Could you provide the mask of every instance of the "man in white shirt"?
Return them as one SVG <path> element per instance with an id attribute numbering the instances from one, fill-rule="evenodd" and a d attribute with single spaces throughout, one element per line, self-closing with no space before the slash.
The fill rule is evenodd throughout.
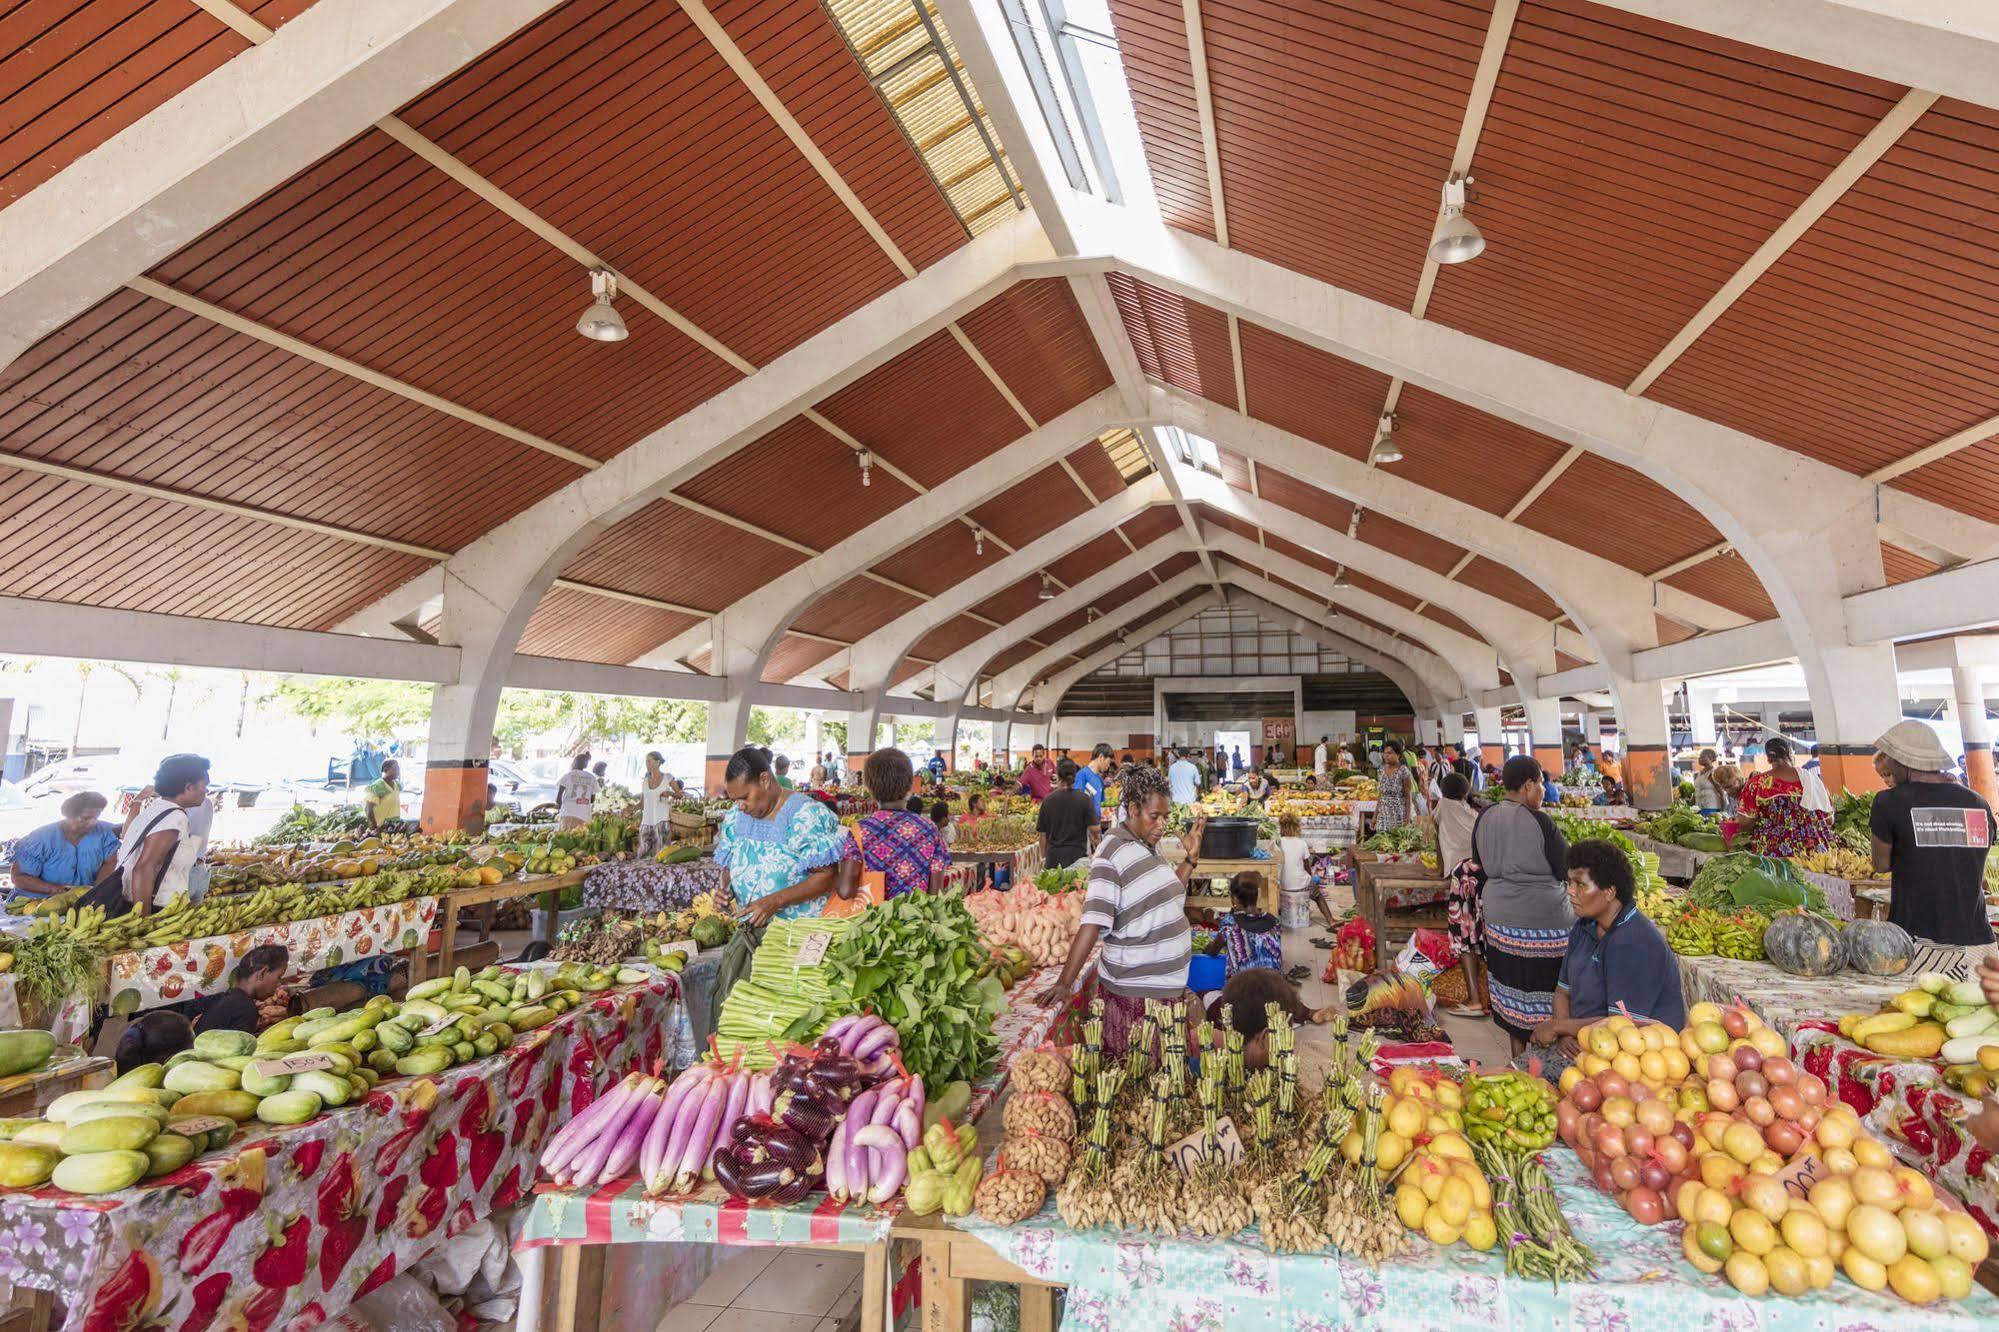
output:
<path id="1" fill-rule="evenodd" d="M 1199 797 L 1199 768 L 1182 752 L 1176 755 L 1168 770 L 1168 778 L 1171 803 L 1189 805 L 1196 803 Z"/>
<path id="2" fill-rule="evenodd" d="M 1328 736 L 1322 735 L 1314 751 L 1314 770 L 1315 776 L 1323 778 L 1327 773 L 1328 765 Z"/>

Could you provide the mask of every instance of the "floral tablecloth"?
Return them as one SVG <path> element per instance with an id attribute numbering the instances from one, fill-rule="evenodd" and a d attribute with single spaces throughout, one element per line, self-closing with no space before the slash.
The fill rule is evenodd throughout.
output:
<path id="1" fill-rule="evenodd" d="M 723 869 L 707 857 L 677 864 L 642 861 L 602 864 L 589 868 L 583 881 L 584 904 L 609 909 L 648 912 L 686 909 L 697 895 L 722 888 Z"/>
<path id="2" fill-rule="evenodd" d="M 1807 1070 L 1823 1078 L 1834 1095 L 1854 1108 L 1899 1157 L 1949 1191 L 1995 1238 L 1999 1238 L 1999 1186 L 1990 1167 L 1993 1157 L 1964 1130 L 1964 1120 L 1978 1110 L 1978 1101 L 1947 1085 L 1937 1064 L 1921 1060 L 1900 1060 L 1870 1052 L 1843 1038 L 1826 1024 L 1804 1025 L 1791 1036 L 1793 1053 Z"/>
<path id="3" fill-rule="evenodd" d="M 1799 1023 L 1811 1019 L 1834 1019 L 1847 1012 L 1876 1012 L 1893 996 L 1908 988 L 1907 979 L 1878 978 L 1847 972 L 1828 977 L 1794 977 L 1766 961 L 1747 962 L 1712 956 L 1697 957 L 1679 956 L 1683 995 L 1688 1005 L 1703 1001 L 1726 1005 L 1740 997 L 1763 1020 L 1790 1040 Z"/>
<path id="4" fill-rule="evenodd" d="M 310 1328 L 386 1281 L 489 1212 L 525 1197 L 548 1126 L 565 1122 L 626 1071 L 658 1062 L 677 989 L 669 977 L 599 997 L 493 1056 L 428 1079 L 395 1079 L 360 1102 L 294 1128 L 248 1125 L 231 1145 L 143 1188 L 91 1199 L 43 1191 L 0 1194 L 0 1281 L 61 1293 L 68 1302 L 65 1332 L 138 1328 Z"/>
<path id="5" fill-rule="evenodd" d="M 107 960 L 108 990 L 115 1011 L 127 1014 L 228 990 L 236 963 L 252 948 L 270 943 L 288 948 L 293 971 L 314 971 L 362 958 L 414 948 L 427 938 L 438 914 L 439 898 L 419 897 L 358 911 L 263 926 L 231 935 L 202 938 L 112 956 Z"/>
<path id="6" fill-rule="evenodd" d="M 1472 1326 L 1523 1332 L 1559 1329 L 1586 1332 L 1692 1332 L 1939 1332 L 1992 1327 L 1999 1318 L 1999 1300 L 1982 1288 L 1955 1305 L 1923 1308 L 1840 1281 L 1809 1299 L 1745 1300 L 1721 1279 L 1697 1273 L 1682 1257 L 1679 1224 L 1641 1227 L 1590 1183 L 1574 1154 L 1561 1149 L 1544 1156 L 1564 1214 L 1582 1240 L 1593 1247 L 1601 1264 L 1597 1280 L 1555 1286 L 1508 1276 L 1500 1253 L 1479 1254 L 1460 1244 L 1441 1250 L 1411 1235 L 1402 1253 L 1377 1270 L 1335 1254 L 1273 1256 L 1250 1234 L 1225 1240 L 1068 1230 L 1049 1204 L 1038 1217 L 1011 1228 L 998 1228 L 971 1217 L 956 1224 L 1041 1281 L 1069 1286 L 1063 1332 L 1207 1332 L 1247 1328 L 1299 1332 L 1452 1332 Z"/>
<path id="7" fill-rule="evenodd" d="M 787 1208 L 732 1200 L 714 1184 L 686 1197 L 645 1198 L 641 1182 L 634 1177 L 587 1192 L 545 1184 L 537 1186 L 518 1250 L 550 1245 L 668 1242 L 782 1246 L 871 1242 L 886 1238 L 901 1205 L 898 1199 L 885 1208 L 837 1203 L 821 1192 Z M 1009 992 L 1009 1005 L 994 1021 L 1000 1048 L 993 1069 L 975 1085 L 965 1121 L 976 1122 L 1004 1093 L 1015 1057 L 1044 1043 L 1067 1010 L 1036 1005 L 1031 998 L 1060 975 L 1057 967 L 1033 971 Z"/>

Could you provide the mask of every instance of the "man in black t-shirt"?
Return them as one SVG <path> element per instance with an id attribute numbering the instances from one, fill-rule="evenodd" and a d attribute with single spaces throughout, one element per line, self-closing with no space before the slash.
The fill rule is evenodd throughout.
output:
<path id="1" fill-rule="evenodd" d="M 1892 877 L 1889 919 L 1920 940 L 1959 948 L 1993 944 L 1994 937 L 1986 912 L 1983 874 L 1994 831 L 1993 811 L 1977 793 L 1957 783 L 1948 773 L 1952 761 L 1931 727 L 1912 719 L 1893 726 L 1877 741 L 1874 767 L 1888 787 L 1874 797 L 1870 819 L 1873 866 Z"/>
<path id="2" fill-rule="evenodd" d="M 1074 788 L 1079 766 L 1065 756 L 1056 766 L 1056 786 L 1042 802 L 1037 813 L 1037 832 L 1044 864 L 1051 868 L 1068 867 L 1085 858 L 1090 851 L 1089 834 L 1097 825 L 1096 809 L 1089 793 Z"/>

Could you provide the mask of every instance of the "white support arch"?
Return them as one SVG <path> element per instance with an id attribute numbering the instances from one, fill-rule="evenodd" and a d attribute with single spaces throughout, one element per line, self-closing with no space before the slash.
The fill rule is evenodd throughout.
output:
<path id="1" fill-rule="evenodd" d="M 1438 702 L 1423 683 L 1404 662 L 1376 651 L 1335 632 L 1310 617 L 1287 610 L 1239 587 L 1231 605 L 1248 605 L 1267 622 L 1312 639 L 1375 670 L 1395 683 L 1419 715 L 1436 709 Z"/>
<path id="2" fill-rule="evenodd" d="M 1180 624 L 1215 606 L 1222 604 L 1221 594 L 1211 588 L 1186 604 L 1171 608 L 1096 651 L 1034 690 L 1034 711 L 1044 719 L 1052 718 L 1061 698 L 1074 683 L 1130 649 L 1130 644 L 1142 643 L 1169 632 Z"/>
<path id="3" fill-rule="evenodd" d="M 1008 668 L 990 681 L 987 695 L 995 707 L 1015 707 L 1025 689 L 1057 663 L 1087 647 L 1129 621 L 1148 615 L 1171 600 L 1210 582 L 1205 569 L 1189 569 L 1144 592 L 1114 610 L 1111 615 L 1080 627 L 1019 664 Z"/>

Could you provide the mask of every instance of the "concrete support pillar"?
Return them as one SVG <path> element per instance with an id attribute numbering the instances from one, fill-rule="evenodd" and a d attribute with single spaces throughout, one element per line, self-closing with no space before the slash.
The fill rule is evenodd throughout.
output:
<path id="1" fill-rule="evenodd" d="M 933 744 L 938 753 L 943 756 L 947 771 L 956 771 L 955 753 L 957 733 L 960 719 L 958 712 L 955 710 L 946 717 L 936 719 Z"/>
<path id="2" fill-rule="evenodd" d="M 846 749 L 846 766 L 851 773 L 860 773 L 867 757 L 875 747 L 875 738 L 881 719 L 879 694 L 869 693 L 864 695 L 865 704 L 849 713 Z"/>
<path id="3" fill-rule="evenodd" d="M 1687 707 L 1693 743 L 1697 746 L 1714 746 L 1718 740 L 1718 729 L 1716 720 L 1715 701 L 1713 694 L 1689 682 L 1686 689 Z"/>
<path id="4" fill-rule="evenodd" d="M 1808 668 L 1808 682 L 1813 682 L 1812 705 L 1816 725 L 1821 775 L 1830 792 L 1878 790 L 1882 784 L 1872 765 L 1875 739 L 1902 718 L 1893 646 L 1885 644 L 1850 646 L 1824 654 L 1815 673 Z M 1824 719 L 1829 712 L 1835 721 L 1829 729 Z"/>
<path id="5" fill-rule="evenodd" d="M 823 751 L 823 714 L 816 710 L 807 710 L 804 717 L 805 733 L 805 744 L 812 757 L 812 762 L 807 765 L 808 769 L 818 763 L 819 757 Z"/>
<path id="6" fill-rule="evenodd" d="M 1435 746 L 1441 742 L 1442 724 L 1439 719 L 1418 716 L 1415 720 L 1415 736 L 1418 744 Z"/>
<path id="7" fill-rule="evenodd" d="M 1673 801 L 1676 785 L 1671 765 L 1669 725 L 1666 686 L 1658 681 L 1613 680 L 1612 688 L 1618 712 L 1626 788 L 1632 804 L 1642 810 L 1665 810 Z"/>
<path id="8" fill-rule="evenodd" d="M 996 766 L 1008 766 L 1011 762 L 1011 741 L 1012 721 L 998 721 L 993 724 L 992 732 L 993 736 L 991 762 Z"/>
<path id="9" fill-rule="evenodd" d="M 1475 732 L 1481 749 L 1493 763 L 1502 765 L 1506 757 L 1502 713 L 1501 708 L 1477 706 L 1473 710 Z"/>
<path id="10" fill-rule="evenodd" d="M 1953 705 L 1964 741 L 1964 764 L 1967 783 L 1995 808 L 1999 808 L 1999 780 L 1995 780 L 1991 725 L 1986 708 L 1983 674 L 1976 669 L 1958 666 L 1953 668 Z"/>
<path id="11" fill-rule="evenodd" d="M 722 795 L 725 785 L 725 771 L 732 755 L 747 743 L 747 726 L 750 703 L 742 695 L 736 695 L 709 705 L 706 739 L 706 759 L 704 779 L 704 793 L 711 797 Z"/>
<path id="12" fill-rule="evenodd" d="M 1440 723 L 1441 729 L 1441 742 L 1447 744 L 1460 745 L 1464 742 L 1466 731 L 1462 714 L 1448 713 L 1443 716 Z"/>
<path id="13" fill-rule="evenodd" d="M 1533 755 L 1550 777 L 1558 777 L 1565 771 L 1560 699 L 1528 699 L 1523 701 L 1527 716 Z"/>

